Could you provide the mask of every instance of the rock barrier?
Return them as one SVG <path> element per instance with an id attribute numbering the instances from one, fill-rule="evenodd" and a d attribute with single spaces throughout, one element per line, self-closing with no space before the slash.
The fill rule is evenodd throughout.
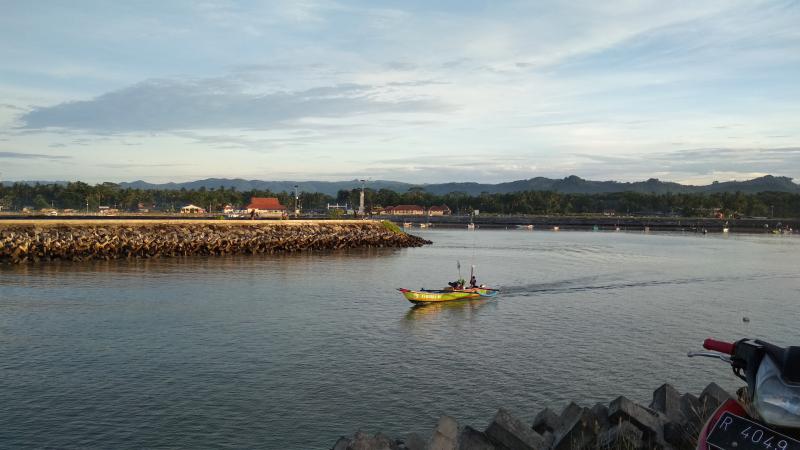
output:
<path id="1" fill-rule="evenodd" d="M 398 231 L 393 225 L 374 221 L 312 221 L 294 222 L 232 221 L 228 222 L 184 221 L 155 222 L 151 221 L 87 221 L 73 222 L 28 221 L 7 221 L 0 224 L 0 263 L 15 264 L 43 261 L 62 260 L 74 261 L 169 257 L 196 255 L 213 255 L 294 252 L 309 250 L 329 250 L 364 247 L 413 247 L 429 244 L 427 240 Z"/>
<path id="2" fill-rule="evenodd" d="M 700 430 L 711 415 L 722 403 L 733 396 L 714 383 L 710 383 L 698 397 L 689 393 L 681 394 L 671 385 L 665 384 L 654 391 L 652 402 L 646 407 L 621 396 L 607 404 L 599 403 L 591 407 L 582 407 L 572 402 L 559 413 L 548 408 L 540 411 L 531 424 L 527 424 L 501 408 L 483 432 L 468 426 L 461 426 L 451 417 L 442 415 L 428 440 L 415 433 L 401 439 L 392 439 L 381 433 L 374 435 L 358 432 L 353 437 L 340 437 L 331 450 L 545 450 L 632 449 L 694 450 Z"/>

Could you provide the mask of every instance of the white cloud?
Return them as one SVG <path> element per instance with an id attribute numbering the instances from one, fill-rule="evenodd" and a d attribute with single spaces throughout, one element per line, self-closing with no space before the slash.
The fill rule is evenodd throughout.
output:
<path id="1" fill-rule="evenodd" d="M 477 5 L 467 2 L 453 9 L 436 4 L 390 6 L 339 1 L 283 1 L 253 4 L 216 0 L 199 3 L 175 3 L 140 11 L 122 4 L 109 4 L 83 16 L 56 6 L 52 15 L 75 23 L 81 34 L 26 7 L 0 21 L 9 36 L 22 29 L 31 30 L 19 45 L 0 44 L 0 57 L 15 62 L 0 89 L 11 108 L 0 109 L 0 127 L 5 127 L 10 152 L 23 147 L 94 150 L 98 160 L 132 150 L 120 142 L 133 135 L 153 133 L 138 146 L 156 150 L 143 155 L 159 163 L 159 149 L 170 149 L 186 159 L 214 161 L 215 152 L 234 152 L 244 158 L 291 153 L 281 170 L 317 177 L 354 170 L 421 178 L 472 176 L 487 181 L 540 175 L 647 178 L 656 172 L 686 179 L 721 174 L 781 172 L 790 176 L 800 174 L 792 154 L 768 155 L 758 149 L 797 146 L 800 141 L 800 89 L 795 81 L 800 74 L 800 10 L 795 3 L 778 1 L 642 2 L 520 2 Z M 695 162 L 671 152 L 688 148 L 742 149 L 734 155 L 710 152 Z M 64 131 L 88 136 L 113 133 L 115 144 L 89 140 L 81 145 L 64 140 Z M 431 154 L 445 155 L 439 161 L 469 161 L 449 171 L 437 171 Z M 402 155 L 411 162 L 393 165 L 377 159 L 386 154 Z M 46 43 L 56 39 L 65 42 L 63 54 L 52 53 Z M 187 169 L 193 172 L 222 170 L 211 163 Z M 315 165 L 321 157 L 331 158 L 329 164 Z M 673 164 L 664 154 L 684 159 Z M 353 161 L 347 168 L 337 161 Z"/>

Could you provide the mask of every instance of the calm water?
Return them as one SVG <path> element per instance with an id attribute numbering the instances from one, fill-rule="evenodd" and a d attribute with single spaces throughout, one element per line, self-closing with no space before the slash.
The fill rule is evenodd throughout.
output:
<path id="1" fill-rule="evenodd" d="M 735 379 L 721 362 L 685 358 L 707 336 L 732 339 L 747 336 L 763 337 L 780 344 L 799 343 L 800 283 L 797 278 L 800 238 L 769 235 L 713 236 L 623 233 L 431 230 L 418 232 L 436 243 L 419 249 L 354 251 L 318 254 L 75 264 L 71 263 L 0 268 L 0 448 L 56 447 L 61 448 L 215 448 L 328 449 L 340 435 L 362 430 L 400 436 L 412 431 L 428 433 L 443 412 L 482 429 L 501 405 L 528 422 L 545 405 L 561 409 L 570 399 L 587 405 L 623 394 L 644 403 L 662 382 L 671 382 L 682 391 L 699 392 L 710 380 L 735 387 Z M 478 280 L 504 289 L 497 299 L 413 309 L 393 288 L 439 287 L 456 276 L 457 259 L 467 275 L 469 264 L 477 264 Z"/>

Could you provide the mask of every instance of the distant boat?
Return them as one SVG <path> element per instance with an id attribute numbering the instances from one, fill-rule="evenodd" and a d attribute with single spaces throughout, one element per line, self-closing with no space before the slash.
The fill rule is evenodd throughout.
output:
<path id="1" fill-rule="evenodd" d="M 723 233 L 727 233 L 729 232 L 729 228 L 727 227 L 723 227 L 722 230 Z"/>
<path id="2" fill-rule="evenodd" d="M 467 227 L 469 230 L 473 230 L 477 227 L 476 226 L 474 223 L 470 222 L 467 226 Z"/>
<path id="3" fill-rule="evenodd" d="M 420 223 L 419 226 L 421 228 L 429 228 L 430 226 L 430 224 L 428 223 Z"/>
<path id="4" fill-rule="evenodd" d="M 554 231 L 559 231 L 560 227 L 559 229 L 559 226 L 555 226 L 551 229 Z"/>
<path id="5" fill-rule="evenodd" d="M 616 226 L 615 229 L 615 231 L 619 231 L 621 230 L 619 226 Z"/>
<path id="6" fill-rule="evenodd" d="M 412 227 L 412 223 L 410 222 L 403 222 L 403 227 L 406 228 L 410 228 Z"/>
<path id="7" fill-rule="evenodd" d="M 532 230 L 534 229 L 534 226 L 531 224 L 527 225 L 517 225 L 518 230 L 519 229 L 523 229 Z"/>
<path id="8" fill-rule="evenodd" d="M 599 227 L 598 225 L 594 225 L 593 227 L 593 231 L 599 231 Z"/>
<path id="9" fill-rule="evenodd" d="M 650 227 L 649 226 L 645 226 L 644 228 L 644 232 L 648 232 L 650 231 Z"/>

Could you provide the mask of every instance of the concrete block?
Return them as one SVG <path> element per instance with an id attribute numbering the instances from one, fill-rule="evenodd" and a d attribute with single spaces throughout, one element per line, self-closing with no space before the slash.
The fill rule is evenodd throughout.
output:
<path id="1" fill-rule="evenodd" d="M 664 425 L 664 440 L 676 450 L 694 450 L 696 447 L 696 443 L 699 433 L 699 429 L 695 429 L 688 421 L 683 423 L 673 422 L 669 422 Z"/>
<path id="2" fill-rule="evenodd" d="M 546 408 L 538 413 L 533 422 L 532 427 L 533 430 L 540 434 L 547 432 L 553 433 L 562 425 L 559 415 L 549 408 Z"/>
<path id="3" fill-rule="evenodd" d="M 331 450 L 347 450 L 351 443 L 351 440 L 345 437 L 340 437 L 336 442 L 334 445 Z"/>
<path id="4" fill-rule="evenodd" d="M 601 403 L 596 403 L 590 410 L 591 414 L 594 416 L 596 428 L 599 429 L 598 433 L 605 430 L 609 429 L 611 425 L 609 417 L 609 410 L 606 405 Z"/>
<path id="5" fill-rule="evenodd" d="M 645 448 L 642 438 L 642 431 L 632 424 L 628 422 L 622 422 L 605 431 L 598 436 L 597 443 L 597 448 L 602 449 L 636 449 Z"/>
<path id="6" fill-rule="evenodd" d="M 576 450 L 594 448 L 598 430 L 597 420 L 589 408 L 582 408 L 576 415 L 574 409 L 566 416 L 562 426 L 556 434 L 552 448 L 559 450 Z"/>
<path id="7" fill-rule="evenodd" d="M 548 449 L 552 448 L 555 442 L 555 435 L 553 432 L 545 431 L 542 435 L 542 436 L 544 443 L 544 448 Z"/>
<path id="8" fill-rule="evenodd" d="M 458 450 L 496 450 L 497 448 L 485 434 L 472 428 L 473 427 L 466 426 L 460 433 L 458 441 Z"/>
<path id="9" fill-rule="evenodd" d="M 426 440 L 419 435 L 415 433 L 411 433 L 404 439 L 401 446 L 401 450 L 427 450 L 427 444 Z"/>
<path id="10" fill-rule="evenodd" d="M 672 385 L 665 383 L 653 392 L 653 398 L 649 408 L 662 413 L 671 421 L 678 422 L 683 422 L 684 420 L 683 413 L 681 407 L 681 395 Z"/>
<path id="11" fill-rule="evenodd" d="M 629 422 L 636 426 L 643 434 L 642 438 L 648 448 L 653 449 L 667 447 L 663 435 L 663 426 L 667 421 L 665 416 L 661 416 L 656 412 L 631 401 L 623 396 L 620 396 L 609 404 L 609 417 L 612 424 L 618 424 L 622 422 Z"/>
<path id="12" fill-rule="evenodd" d="M 399 445 L 394 441 L 381 433 L 378 433 L 373 436 L 369 436 L 368 434 L 361 432 L 357 432 L 349 445 L 347 446 L 347 450 L 399 450 Z"/>
<path id="13" fill-rule="evenodd" d="M 720 405 L 729 399 L 733 399 L 734 397 L 714 382 L 712 382 L 703 390 L 699 398 L 700 410 L 705 421 Z"/>
<path id="14" fill-rule="evenodd" d="M 680 403 L 681 407 L 681 411 L 683 415 L 687 420 L 691 421 L 695 421 L 701 422 L 702 418 L 700 415 L 700 402 L 697 397 L 690 393 L 686 393 L 681 396 Z"/>
<path id="15" fill-rule="evenodd" d="M 429 450 L 455 450 L 457 445 L 458 435 L 458 424 L 455 419 L 446 415 L 440 416 L 440 418 L 434 430 L 428 445 Z"/>
<path id="16" fill-rule="evenodd" d="M 583 408 L 571 401 L 564 409 L 560 415 L 560 417 L 562 424 L 565 422 L 572 422 L 581 412 Z"/>
<path id="17" fill-rule="evenodd" d="M 523 424 L 524 423 L 514 417 L 507 411 L 501 408 L 497 412 L 485 433 L 492 441 L 510 450 L 536 450 L 545 448 L 543 438 L 537 433 Z"/>

